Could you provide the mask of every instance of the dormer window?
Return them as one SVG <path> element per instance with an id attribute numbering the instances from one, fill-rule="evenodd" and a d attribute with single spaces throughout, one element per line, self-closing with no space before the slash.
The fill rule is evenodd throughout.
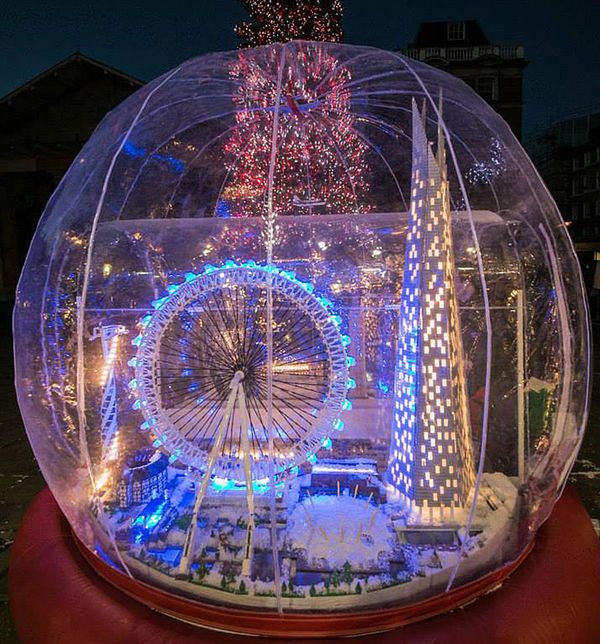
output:
<path id="1" fill-rule="evenodd" d="M 447 39 L 450 41 L 465 41 L 465 22 L 448 22 L 447 25 Z"/>

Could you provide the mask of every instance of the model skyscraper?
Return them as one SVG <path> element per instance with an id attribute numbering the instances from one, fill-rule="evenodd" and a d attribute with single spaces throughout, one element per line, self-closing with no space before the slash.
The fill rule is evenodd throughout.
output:
<path id="1" fill-rule="evenodd" d="M 412 109 L 412 182 L 405 262 L 400 311 L 398 354 L 395 379 L 395 404 L 388 474 L 388 480 L 405 500 L 410 511 L 424 518 L 451 515 L 455 509 L 464 507 L 474 480 L 474 470 L 459 315 L 456 293 L 450 206 L 443 132 L 439 124 L 436 157 L 433 153 L 425 132 L 425 117 L 420 115 L 413 100 Z"/>

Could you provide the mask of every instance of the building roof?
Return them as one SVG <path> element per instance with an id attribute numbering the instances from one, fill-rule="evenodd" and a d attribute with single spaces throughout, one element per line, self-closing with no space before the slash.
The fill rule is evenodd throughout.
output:
<path id="1" fill-rule="evenodd" d="M 420 23 L 417 33 L 416 41 L 408 46 L 412 48 L 427 47 L 478 46 L 491 44 L 489 40 L 476 20 L 467 20 L 465 21 L 454 21 L 426 22 Z M 458 40 L 448 38 L 448 24 L 464 24 L 465 30 L 465 35 L 464 39 Z"/>
<path id="2" fill-rule="evenodd" d="M 136 89 L 142 86 L 144 82 L 134 77 L 87 56 L 77 51 L 71 55 L 36 76 L 0 99 L 0 128 L 9 128 L 38 114 L 45 106 L 50 104 L 66 93 L 77 88 L 81 83 L 82 79 L 96 75 L 109 75 Z"/>
<path id="3" fill-rule="evenodd" d="M 158 475 L 165 470 L 168 464 L 168 458 L 162 453 L 153 451 L 152 449 L 147 449 L 133 456 L 127 463 L 127 467 L 124 472 L 122 478 L 127 482 L 141 481 Z"/>

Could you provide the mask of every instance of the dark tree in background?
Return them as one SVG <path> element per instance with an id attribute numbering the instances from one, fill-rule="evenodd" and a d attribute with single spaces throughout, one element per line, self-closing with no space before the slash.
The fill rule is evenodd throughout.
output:
<path id="1" fill-rule="evenodd" d="M 343 34 L 341 25 L 342 17 L 342 7 L 341 0 L 241 0 L 251 19 L 235 25 L 235 32 L 240 39 L 240 48 L 257 46 L 297 39 L 336 42 L 341 42 Z"/>

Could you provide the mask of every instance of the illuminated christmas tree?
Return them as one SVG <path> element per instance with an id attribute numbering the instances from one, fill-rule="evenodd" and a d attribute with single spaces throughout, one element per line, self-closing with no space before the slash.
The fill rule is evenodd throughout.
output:
<path id="1" fill-rule="evenodd" d="M 438 128 L 437 157 L 434 156 L 425 131 L 425 119 L 419 114 L 413 100 L 412 136 L 413 144 L 411 197 L 401 301 L 395 392 L 395 406 L 388 472 L 388 480 L 406 502 L 409 511 L 423 519 L 452 516 L 457 509 L 464 508 L 475 479 L 460 323 L 455 283 L 455 272 L 448 184 L 442 130 Z"/>
<path id="2" fill-rule="evenodd" d="M 343 34 L 341 27 L 342 7 L 340 0 L 241 0 L 251 19 L 236 25 L 235 30 L 240 39 L 240 47 L 252 47 L 298 39 L 318 41 L 340 42 Z"/>
<path id="3" fill-rule="evenodd" d="M 365 212 L 371 209 L 365 198 L 369 185 L 366 176 L 368 167 L 366 162 L 367 144 L 355 127 L 355 117 L 351 110 L 350 70 L 322 47 L 309 43 L 302 43 L 283 51 L 276 49 L 266 50 L 263 57 L 247 57 L 242 51 L 229 73 L 238 83 L 233 99 L 237 109 L 236 117 L 237 125 L 224 147 L 228 176 L 222 196 L 232 216 L 266 216 L 267 198 L 270 176 L 273 182 L 273 212 L 277 215 Z M 270 168 L 273 144 L 277 148 Z M 283 79 L 278 89 L 278 76 Z"/>

